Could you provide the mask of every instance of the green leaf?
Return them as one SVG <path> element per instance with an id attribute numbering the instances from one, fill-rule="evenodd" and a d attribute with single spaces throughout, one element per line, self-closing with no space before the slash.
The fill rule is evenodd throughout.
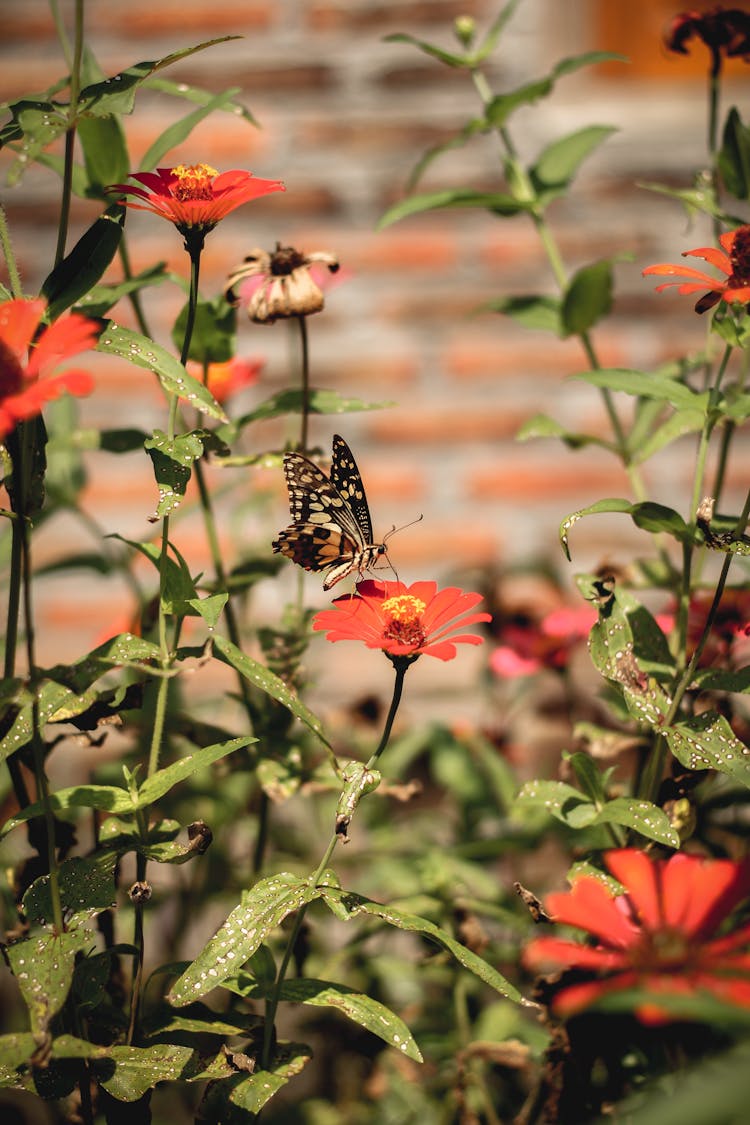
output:
<path id="1" fill-rule="evenodd" d="M 34 1034 L 30 1032 L 0 1035 L 0 1087 L 14 1086 L 19 1080 L 18 1070 L 39 1048 Z"/>
<path id="2" fill-rule="evenodd" d="M 533 103 L 551 94 L 554 89 L 557 79 L 584 67 L 608 61 L 628 61 L 624 56 L 604 51 L 591 51 L 578 56 L 566 58 L 560 61 L 547 76 L 530 82 L 505 94 L 497 95 L 491 99 L 486 110 L 487 119 L 495 127 L 503 126 L 515 110 L 520 106 Z"/>
<path id="3" fill-rule="evenodd" d="M 179 83 L 160 77 L 152 75 L 145 80 L 144 84 L 148 89 L 157 91 L 203 107 L 215 98 L 214 92 L 181 82 Z M 249 124 L 257 127 L 258 123 L 251 113 L 242 103 L 233 101 L 217 105 L 218 110 L 226 112 L 244 120 Z"/>
<path id="4" fill-rule="evenodd" d="M 724 186 L 729 193 L 739 200 L 748 200 L 750 196 L 750 129 L 742 123 L 738 110 L 733 106 L 727 117 L 722 138 L 722 146 L 718 156 L 718 166 Z"/>
<path id="5" fill-rule="evenodd" d="M 227 302 L 223 294 L 218 294 L 213 300 L 199 299 L 196 305 L 194 323 L 190 343 L 188 358 L 203 365 L 228 361 L 235 355 L 236 320 L 237 316 L 235 308 Z M 175 347 L 180 350 L 184 339 L 188 319 L 189 301 L 182 308 L 173 327 L 171 335 Z"/>
<path id="6" fill-rule="evenodd" d="M 516 440 L 522 442 L 538 438 L 554 437 L 561 439 L 570 449 L 578 449 L 590 445 L 595 445 L 612 451 L 612 443 L 588 434 L 568 431 L 565 427 L 554 419 L 544 414 L 538 414 L 527 420 L 521 427 L 516 435 Z"/>
<path id="7" fill-rule="evenodd" d="M 571 280 L 563 298 L 561 314 L 564 337 L 585 334 L 590 328 L 611 311 L 612 299 L 612 266 L 610 260 L 602 260 L 580 269 Z"/>
<path id="8" fill-rule="evenodd" d="M 380 918 L 389 925 L 404 931 L 418 933 L 445 949 L 463 966 L 496 991 L 517 1003 L 528 1006 L 536 1006 L 522 996 L 516 988 L 490 965 L 457 941 L 438 926 L 424 918 L 403 912 L 392 907 L 380 904 L 354 893 L 343 891 L 334 886 L 320 887 L 324 900 L 332 909 L 336 908 L 336 916 L 341 917 L 341 907 L 345 910 L 349 919 L 360 916 Z"/>
<path id="9" fill-rule="evenodd" d="M 562 337 L 561 304 L 558 298 L 533 295 L 502 297 L 491 301 L 482 308 L 509 316 L 520 324 L 532 329 L 548 331 Z"/>
<path id="10" fill-rule="evenodd" d="M 541 190 L 552 188 L 557 189 L 567 186 L 571 181 L 583 160 L 597 147 L 605 141 L 617 129 L 607 126 L 588 126 L 554 142 L 545 149 L 530 170 L 532 181 Z"/>
<path id="11" fill-rule="evenodd" d="M 161 596 L 161 603 L 165 613 L 182 616 L 195 615 L 190 602 L 198 598 L 195 583 L 186 562 L 173 543 L 169 543 L 169 549 L 174 558 L 169 555 L 162 561 L 161 546 L 150 542 L 141 543 L 127 539 L 115 533 L 111 537 L 126 543 L 146 557 L 160 573 L 164 571 L 164 580 Z"/>
<path id="12" fill-rule="evenodd" d="M 523 803 L 543 807 L 551 816 L 574 829 L 585 828 L 596 820 L 596 808 L 592 801 L 578 790 L 563 782 L 548 780 L 535 780 L 526 783 L 519 792 L 516 801 Z"/>
<path id="13" fill-rule="evenodd" d="M 444 63 L 452 68 L 466 68 L 469 64 L 468 56 L 452 53 L 406 33 L 393 33 L 384 37 L 384 42 L 397 42 L 406 43 L 414 46 L 422 52 Z"/>
<path id="14" fill-rule="evenodd" d="M 520 200 L 508 193 L 484 193 L 468 188 L 455 188 L 410 196 L 390 207 L 377 223 L 378 229 L 382 229 L 410 215 L 432 210 L 448 208 L 484 208 L 499 215 L 511 215 L 526 211 L 532 210 L 535 204 L 533 200 Z"/>
<path id="15" fill-rule="evenodd" d="M 395 405 L 392 401 L 365 402 L 361 400 L 341 396 L 337 391 L 314 388 L 310 390 L 308 407 L 309 413 L 325 415 L 358 412 L 382 409 Z M 236 424 L 241 427 L 250 422 L 286 415 L 292 413 L 302 413 L 304 406 L 303 392 L 294 388 L 276 393 L 249 413 L 243 416 Z"/>
<path id="16" fill-rule="evenodd" d="M 240 968 L 287 916 L 320 896 L 322 889 L 291 873 L 283 872 L 259 882 L 249 891 L 244 894 L 242 900 L 170 990 L 169 1001 L 179 1007 L 199 998 L 237 972 Z"/>
<path id="17" fill-rule="evenodd" d="M 694 681 L 704 691 L 723 691 L 737 693 L 750 693 L 750 665 L 733 671 L 727 671 L 719 669 L 709 668 L 696 670 Z"/>
<path id="18" fill-rule="evenodd" d="M 269 1070 L 258 1069 L 254 1074 L 237 1074 L 226 1081 L 214 1084 L 207 1092 L 201 1107 L 208 1120 L 219 1122 L 251 1119 L 248 1115 L 257 1115 L 276 1093 L 303 1070 L 312 1057 L 312 1050 L 304 1044 L 280 1041 L 276 1046 Z M 237 1109 L 243 1114 L 242 1118 L 236 1118 Z"/>
<path id="19" fill-rule="evenodd" d="M 92 784 L 75 786 L 59 790 L 49 795 L 49 806 L 55 813 L 73 808 L 90 808 L 113 813 L 131 813 L 135 811 L 134 802 L 127 790 L 122 787 Z M 43 814 L 45 810 L 42 802 L 35 802 L 22 810 L 3 825 L 0 835 L 4 836 L 17 826 Z"/>
<path id="20" fill-rule="evenodd" d="M 160 1082 L 185 1080 L 185 1070 L 193 1054 L 191 1047 L 165 1043 L 142 1047 L 116 1045 L 107 1049 L 106 1060 L 114 1063 L 114 1073 L 108 1065 L 93 1065 L 94 1072 L 99 1071 L 99 1082 L 119 1102 L 134 1102 Z"/>
<path id="21" fill-rule="evenodd" d="M 219 594 L 211 595 L 202 598 L 188 599 L 188 603 L 205 622 L 209 629 L 213 630 L 216 626 L 221 615 L 227 603 L 229 595 L 225 592 Z"/>
<path id="22" fill-rule="evenodd" d="M 613 823 L 635 830 L 643 836 L 675 849 L 680 848 L 680 839 L 678 833 L 673 829 L 665 812 L 660 808 L 650 802 L 632 797 L 617 797 L 607 802 L 599 811 L 595 823 Z"/>
<path id="23" fill-rule="evenodd" d="M 59 892 L 65 914 L 66 926 L 69 931 L 114 904 L 116 895 L 114 874 L 118 856 L 113 852 L 101 851 L 91 856 L 84 857 L 76 856 L 63 861 L 59 868 Z M 23 910 L 29 922 L 51 925 L 53 914 L 49 875 L 44 875 L 35 880 L 23 897 Z"/>
<path id="24" fill-rule="evenodd" d="M 189 755 L 156 772 L 139 787 L 136 808 L 145 809 L 161 798 L 175 786 L 198 770 L 211 765 L 238 749 L 257 742 L 256 737 L 244 736 L 196 750 Z"/>
<path id="25" fill-rule="evenodd" d="M 573 770 L 579 785 L 588 798 L 598 804 L 603 803 L 606 799 L 606 794 L 602 776 L 590 754 L 581 751 L 572 753 L 564 752 L 563 757 L 565 761 L 569 763 Z"/>
<path id="26" fill-rule="evenodd" d="M 633 521 L 639 528 L 652 532 L 666 532 L 681 542 L 691 542 L 691 531 L 680 515 L 672 509 L 652 502 L 632 503 L 621 498 L 606 498 L 567 516 L 560 525 L 559 532 L 560 541 L 566 556 L 570 561 L 569 540 L 569 533 L 573 525 L 586 516 L 594 514 L 613 513 L 623 513 L 631 515 Z"/>
<path id="27" fill-rule="evenodd" d="M 158 377 L 166 393 L 175 394 L 186 400 L 196 409 L 222 421 L 227 420 L 223 410 L 203 384 L 187 372 L 183 366 L 165 349 L 148 338 L 107 320 L 105 330 L 99 338 L 97 349 L 107 354 L 116 355 L 140 367 L 153 371 Z"/>
<path id="28" fill-rule="evenodd" d="M 155 518 L 162 518 L 174 512 L 182 503 L 192 472 L 192 464 L 203 455 L 203 443 L 200 436 L 194 432 L 182 434 L 171 440 L 162 431 L 156 430 L 152 436 L 145 441 L 144 446 L 152 461 L 159 497 L 155 513 Z"/>
<path id="29" fill-rule="evenodd" d="M 662 375 L 627 369 L 613 368 L 576 373 L 570 378 L 579 379 L 592 385 L 648 398 L 664 400 L 679 408 L 688 408 L 705 412 L 708 402 L 707 393 L 697 393 L 675 379 Z"/>
<path id="30" fill-rule="evenodd" d="M 104 189 L 110 185 L 122 182 L 129 175 L 129 156 L 123 128 L 118 117 L 93 117 L 83 116 L 78 120 L 77 135 L 83 148 L 85 169 L 87 180 L 85 194 L 89 197 L 104 199 L 107 197 Z"/>
<path id="31" fill-rule="evenodd" d="M 6 107 L 13 117 L 0 131 L 0 148 L 20 141 L 20 152 L 8 171 L 6 179 L 8 186 L 15 186 L 20 180 L 24 172 L 37 158 L 47 146 L 51 144 L 67 130 L 69 124 L 67 107 L 55 102 L 29 98 L 20 100 Z"/>
<path id="32" fill-rule="evenodd" d="M 384 1005 L 368 996 L 338 983 L 311 979 L 284 980 L 281 992 L 281 1000 L 321 1007 L 335 1007 L 348 1018 L 366 1029 L 414 1061 L 422 1062 L 423 1058 L 406 1024 Z"/>
<path id="33" fill-rule="evenodd" d="M 103 317 L 119 300 L 148 286 L 160 284 L 168 278 L 165 262 L 161 262 L 147 268 L 138 274 L 119 283 L 95 285 L 78 300 L 76 307 L 87 315 L 93 317 Z"/>
<path id="34" fill-rule="evenodd" d="M 29 1011 L 31 1029 L 34 1034 L 44 1036 L 53 1017 L 61 1010 L 71 986 L 76 956 L 92 940 L 90 935 L 83 927 L 57 934 L 50 929 L 34 932 L 27 938 L 5 947 L 5 955 Z"/>
<path id="35" fill-rule="evenodd" d="M 735 736 L 726 718 L 717 712 L 708 711 L 663 729 L 663 733 L 672 752 L 680 763 L 693 770 L 716 769 L 731 776 L 744 785 L 750 787 L 750 749 Z"/>
<path id="36" fill-rule="evenodd" d="M 233 35 L 216 38 L 172 53 L 157 60 L 139 62 L 111 77 L 84 87 L 79 94 L 79 114 L 89 114 L 102 117 L 114 114 L 128 114 L 133 111 L 137 90 L 150 75 L 209 47 L 241 37 Z"/>
<path id="37" fill-rule="evenodd" d="M 227 89 L 216 95 L 193 111 L 174 123 L 161 133 L 151 145 L 141 160 L 140 171 L 151 171 L 157 167 L 164 156 L 188 139 L 193 130 L 207 117 L 214 112 L 234 105 L 233 99 L 236 94 L 241 92 L 240 86 Z M 121 182 L 127 174 L 127 169 L 121 179 L 110 179 L 109 183 Z"/>
<path id="38" fill-rule="evenodd" d="M 246 679 L 281 704 L 303 723 L 330 749 L 330 744 L 323 731 L 321 722 L 290 690 L 287 684 L 263 665 L 249 657 L 219 633 L 214 639 L 214 646 L 217 657 L 234 668 Z"/>
<path id="39" fill-rule="evenodd" d="M 628 441 L 628 447 L 634 463 L 643 463 L 649 459 L 656 453 L 681 437 L 688 433 L 700 432 L 705 422 L 705 412 L 691 408 L 679 408 L 661 425 L 653 428 L 646 438 L 636 442 L 632 431 Z"/>
<path id="40" fill-rule="evenodd" d="M 487 128 L 487 121 L 483 118 L 477 118 L 470 121 L 453 137 L 426 150 L 410 173 L 407 182 L 407 190 L 412 193 L 429 165 L 439 156 L 445 152 L 462 147 L 473 137 Z"/>
<path id="41" fill-rule="evenodd" d="M 41 286 L 41 295 L 48 301 L 48 317 L 53 320 L 75 303 L 97 283 L 111 262 L 119 246 L 123 230 L 124 208 L 114 204 L 104 212 L 81 237 L 72 249 L 47 277 Z"/>

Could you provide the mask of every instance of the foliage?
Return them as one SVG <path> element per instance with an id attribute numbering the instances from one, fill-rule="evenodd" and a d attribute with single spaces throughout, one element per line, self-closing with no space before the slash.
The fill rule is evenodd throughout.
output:
<path id="1" fill-rule="evenodd" d="M 480 97 L 479 114 L 417 161 L 406 194 L 383 215 L 382 227 L 430 210 L 482 209 L 491 221 L 531 222 L 547 254 L 555 291 L 488 298 L 484 309 L 561 339 L 578 338 L 590 365 L 574 375 L 605 407 L 608 431 L 575 433 L 544 413 L 525 424 L 521 440 L 559 439 L 572 451 L 595 444 L 625 470 L 631 495 L 600 498 L 563 518 L 558 534 L 568 561 L 574 556 L 576 524 L 605 515 L 634 523 L 651 552 L 576 577 L 580 603 L 561 597 L 557 613 L 512 613 L 483 578 L 493 610 L 489 675 L 557 677 L 571 723 L 555 777 L 518 779 L 494 730 L 451 731 L 440 724 L 392 734 L 410 668 L 423 655 L 462 659 L 455 642 L 480 643 L 455 629 L 490 624 L 489 613 L 467 614 L 481 596 L 423 582 L 363 582 L 313 623 L 300 590 L 273 626 L 252 620 L 252 588 L 278 571 L 269 549 L 227 567 L 216 530 L 225 514 L 211 488 L 210 466 L 286 468 L 292 515 L 283 553 L 333 583 L 388 552 L 373 542 L 362 478 L 342 438 L 328 478 L 315 461 L 308 431 L 315 418 L 381 408 L 311 385 L 307 318 L 323 306 L 323 283 L 309 272 L 332 255 L 294 256 L 294 267 L 265 278 L 270 320 L 288 318 L 299 342 L 299 379 L 242 413 L 211 391 L 211 366 L 233 360 L 237 301 L 232 291 L 201 296 L 200 263 L 206 237 L 220 239 L 224 214 L 284 185 L 239 171 L 157 166 L 210 114 L 229 111 L 256 125 L 234 89 L 214 93 L 166 79 L 171 64 L 224 41 L 217 39 L 105 76 L 88 45 L 70 74 L 42 93 L 14 98 L 0 133 L 13 185 L 35 160 L 62 182 L 59 250 L 35 301 L 24 292 L 1 211 L 0 234 L 9 276 L 0 310 L 0 393 L 9 595 L 0 715 L 0 759 L 7 764 L 14 810 L 3 822 L 5 957 L 13 1000 L 0 1032 L 0 1086 L 45 1099 L 60 1120 L 149 1122 L 156 1088 L 174 1117 L 187 1104 L 201 1121 L 275 1120 L 276 1094 L 296 1102 L 296 1077 L 305 1069 L 318 1098 L 298 1120 L 345 1120 L 325 1074 L 349 1064 L 382 1095 L 359 1094 L 353 1120 L 585 1121 L 620 1104 L 640 1120 L 705 1120 L 720 1095 L 729 1117 L 742 1113 L 740 1073 L 747 1053 L 748 998 L 740 988 L 670 997 L 659 1009 L 660 1035 L 641 1016 L 654 1012 L 653 981 L 684 968 L 686 951 L 607 1000 L 603 990 L 573 1015 L 555 1013 L 556 978 L 533 979 L 520 957 L 535 924 L 551 922 L 536 892 L 548 889 L 533 857 L 554 852 L 578 893 L 629 902 L 603 853 L 661 857 L 686 852 L 726 858 L 722 872 L 743 871 L 750 776 L 748 729 L 750 590 L 746 567 L 750 495 L 733 511 L 727 481 L 750 416 L 747 382 L 750 235 L 731 209 L 748 198 L 748 129 L 734 106 L 719 137 L 720 49 L 711 47 L 709 176 L 690 192 L 655 186 L 706 218 L 717 246 L 694 251 L 724 277 L 661 263 L 648 271 L 677 277 L 683 292 L 707 288 L 696 309 L 710 318 L 706 350 L 648 371 L 606 367 L 598 359 L 596 333 L 613 309 L 618 254 L 568 270 L 554 239 L 552 204 L 575 189 L 584 163 L 614 132 L 608 125 L 584 124 L 522 161 L 514 142 L 515 113 L 544 103 L 568 75 L 619 56 L 594 52 L 566 59 L 513 89 L 493 93 L 485 70 L 519 4 L 510 0 L 482 38 L 470 17 L 457 20 L 455 50 L 400 34 L 390 38 L 467 77 Z M 85 452 L 146 456 L 154 474 L 153 537 L 141 543 L 119 534 L 55 564 L 124 578 L 136 603 L 96 648 L 50 668 L 38 665 L 32 592 L 45 573 L 34 556 L 35 528 L 72 512 L 85 523 Z M 94 348 L 152 373 L 166 405 L 163 426 L 147 434 L 127 424 L 98 433 L 80 428 L 69 400 L 49 404 L 67 386 L 41 368 L 46 345 L 68 333 L 58 360 Z M 308 707 L 303 661 L 314 628 L 362 646 L 365 658 L 393 666 L 393 696 L 381 729 L 339 730 Z M 169 275 L 159 261 L 134 274 L 129 266 L 127 216 L 133 206 L 173 224 L 186 252 L 184 276 Z M 415 190 L 444 152 L 488 140 L 502 149 L 499 185 Z M 152 140 L 133 185 L 126 122 L 146 87 L 188 102 L 191 110 Z M 52 789 L 47 768 L 51 750 L 72 739 L 112 750 L 85 782 Z M 693 480 L 679 498 L 648 487 L 643 465 L 685 439 L 695 447 Z M 176 285 L 186 302 L 173 327 L 174 352 L 150 337 L 147 300 L 154 285 Z M 188 496 L 197 497 L 211 572 L 180 551 L 173 533 Z M 193 705 L 189 675 L 209 665 L 223 686 L 209 722 Z M 99 202 L 101 213 L 72 247 L 67 232 L 71 194 Z M 664 1103 L 676 1062 L 699 1061 L 680 1101 Z M 585 637 L 597 687 L 581 689 L 569 669 Z M 291 436 L 284 449 L 262 446 L 269 419 L 283 419 Z M 540 887 L 506 887 L 524 852 Z M 563 972 L 569 989 L 591 983 L 592 966 L 580 963 Z M 672 936 L 697 941 L 701 930 L 669 915 Z M 727 921 L 727 943 L 745 943 L 742 912 Z M 19 352 L 31 309 L 45 313 Z M 80 395 L 88 385 L 69 372 L 67 388 Z"/>

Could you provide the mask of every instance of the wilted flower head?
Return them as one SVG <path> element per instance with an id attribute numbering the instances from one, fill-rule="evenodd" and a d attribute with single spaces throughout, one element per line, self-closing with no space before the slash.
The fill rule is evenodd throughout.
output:
<path id="1" fill-rule="evenodd" d="M 59 363 L 95 346 L 101 327 L 96 322 L 76 313 L 70 313 L 40 331 L 46 304 L 43 299 L 17 299 L 0 303 L 0 438 L 7 436 L 19 422 L 39 414 L 46 402 L 57 398 L 64 392 L 79 396 L 89 394 L 93 387 L 93 378 L 89 373 L 78 369 L 70 369 L 58 375 L 51 374 Z"/>
<path id="2" fill-rule="evenodd" d="M 434 581 L 415 582 L 408 586 L 398 580 L 394 582 L 366 580 L 357 584 L 356 593 L 335 599 L 333 609 L 318 612 L 313 620 L 313 629 L 326 631 L 328 641 L 359 640 L 369 648 L 380 649 L 391 658 L 415 658 L 424 653 L 445 661 L 457 656 L 456 643 L 477 645 L 482 643 L 482 638 L 472 633 L 455 633 L 473 624 L 491 621 L 490 614 L 469 612 L 482 600 L 480 594 L 464 592 L 451 586 L 440 591 Z"/>
<path id="3" fill-rule="evenodd" d="M 608 870 L 622 886 L 623 894 L 614 894 L 594 876 L 578 877 L 570 891 L 549 895 L 544 904 L 553 921 L 586 930 L 594 944 L 584 944 L 547 936 L 533 940 L 524 953 L 524 963 L 531 968 L 577 969 L 593 979 L 567 984 L 564 976 L 556 990 L 551 1009 L 561 1017 L 572 1016 L 610 994 L 637 989 L 640 994 L 633 1003 L 636 1016 L 644 1023 L 659 1024 L 679 1017 L 658 1001 L 674 996 L 688 1004 L 702 993 L 745 1008 L 750 1006 L 750 925 L 727 930 L 724 924 L 738 905 L 750 896 L 750 864 L 677 853 L 667 860 L 653 859 L 635 848 L 610 851 L 603 856 Z"/>
<path id="4" fill-rule="evenodd" d="M 306 254 L 292 247 L 282 247 L 278 242 L 275 250 L 270 253 L 256 247 L 228 277 L 225 293 L 227 300 L 234 305 L 246 304 L 248 315 L 255 323 L 272 323 L 278 319 L 304 316 L 320 311 L 324 306 L 323 290 L 330 275 L 338 271 L 339 263 L 335 256 L 323 251 Z"/>
<path id="5" fill-rule="evenodd" d="M 155 172 L 132 173 L 130 178 L 138 184 L 117 184 L 106 188 L 109 192 L 135 196 L 137 200 L 127 199 L 122 201 L 126 207 L 150 211 L 172 222 L 187 240 L 202 243 L 202 239 L 221 219 L 244 203 L 269 193 L 285 190 L 284 183 L 257 178 L 252 173 L 242 170 L 232 170 L 221 173 L 206 164 L 188 165 L 181 164 L 171 168 L 157 168 Z"/>
<path id="6" fill-rule="evenodd" d="M 694 38 L 703 42 L 712 55 L 712 71 L 715 75 L 720 70 L 722 56 L 743 58 L 746 62 L 750 56 L 750 13 L 736 8 L 725 9 L 719 5 L 710 11 L 689 10 L 674 17 L 663 39 L 667 49 L 682 54 L 689 54 L 687 43 Z"/>
<path id="7" fill-rule="evenodd" d="M 695 312 L 703 313 L 723 300 L 729 303 L 750 303 L 750 226 L 746 225 L 718 236 L 722 250 L 712 247 L 705 247 L 683 252 L 683 257 L 697 257 L 707 261 L 726 275 L 726 280 L 719 280 L 704 272 L 684 265 L 664 263 L 652 265 L 642 271 L 643 275 L 680 276 L 689 280 L 664 282 L 656 287 L 657 293 L 671 286 L 676 286 L 680 294 L 692 294 L 708 287 L 709 291 L 704 294 L 695 305 Z"/>

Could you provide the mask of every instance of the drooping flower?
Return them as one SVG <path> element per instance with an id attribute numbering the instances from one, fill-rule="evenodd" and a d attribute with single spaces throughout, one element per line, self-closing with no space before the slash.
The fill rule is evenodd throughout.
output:
<path id="1" fill-rule="evenodd" d="M 718 5 L 713 10 L 701 12 L 694 9 L 679 14 L 674 17 L 664 37 L 665 46 L 668 50 L 685 55 L 689 53 L 687 45 L 692 38 L 702 41 L 711 53 L 712 61 L 712 73 L 718 74 L 723 56 L 750 59 L 750 13 L 736 8 L 725 9 Z"/>
<path id="2" fill-rule="evenodd" d="M 446 661 L 457 656 L 456 644 L 463 643 L 476 645 L 482 643 L 482 638 L 472 633 L 456 633 L 456 631 L 492 619 L 488 613 L 470 613 L 481 600 L 481 595 L 450 587 L 439 590 L 435 581 L 418 581 L 408 586 L 399 581 L 382 581 L 365 580 L 357 584 L 356 593 L 336 598 L 333 609 L 321 611 L 313 618 L 313 629 L 327 632 L 328 641 L 359 640 L 369 648 L 382 650 L 390 657 L 415 657 L 425 654 Z"/>
<path id="3" fill-rule="evenodd" d="M 232 395 L 246 387 L 254 385 L 258 380 L 265 361 L 261 358 L 249 357 L 236 357 L 225 362 L 210 363 L 207 370 L 206 385 L 208 389 L 219 403 L 223 403 Z"/>
<path id="4" fill-rule="evenodd" d="M 67 314 L 40 331 L 40 326 L 46 307 L 46 301 L 38 299 L 15 299 L 0 303 L 0 438 L 7 436 L 19 422 L 39 414 L 47 402 L 57 398 L 64 392 L 79 396 L 89 394 L 93 388 L 93 377 L 87 372 L 76 368 L 53 374 L 60 363 L 95 346 L 101 327 L 96 322 L 76 313 Z"/>
<path id="5" fill-rule="evenodd" d="M 634 1013 L 644 1023 L 657 1024 L 685 1017 L 683 1008 L 673 1016 L 659 998 L 673 997 L 688 1001 L 706 993 L 725 1002 L 750 1008 L 750 922 L 718 935 L 733 910 L 750 895 L 750 861 L 711 860 L 679 853 L 666 860 L 653 860 L 638 849 L 619 849 L 604 854 L 607 868 L 623 888 L 624 894 L 613 895 L 601 881 L 591 875 L 578 878 L 570 891 L 547 896 L 545 907 L 554 922 L 581 928 L 595 941 L 593 945 L 551 937 L 535 938 L 525 950 L 524 962 L 528 968 L 576 969 L 591 975 L 591 979 L 568 984 L 563 979 L 551 1002 L 552 1011 L 562 1018 L 574 1015 L 609 995 L 634 989 L 650 993 L 649 1000 L 634 999 Z"/>
<path id="6" fill-rule="evenodd" d="M 658 292 L 675 285 L 681 295 L 695 293 L 708 287 L 709 291 L 702 296 L 695 305 L 695 312 L 703 313 L 723 300 L 729 303 L 750 303 L 750 226 L 746 225 L 718 236 L 722 250 L 712 247 L 705 247 L 683 252 L 683 256 L 700 258 L 708 262 L 726 275 L 726 280 L 717 279 L 702 271 L 678 264 L 661 263 L 647 267 L 642 271 L 643 275 L 678 276 L 689 280 L 664 282 L 655 288 Z"/>
<path id="7" fill-rule="evenodd" d="M 282 247 L 278 242 L 272 254 L 256 247 L 228 277 L 225 292 L 226 299 L 235 306 L 245 303 L 249 318 L 256 323 L 272 323 L 277 319 L 304 316 L 320 311 L 324 306 L 324 290 L 331 276 L 339 270 L 339 261 L 333 254 L 323 251 L 306 254 L 292 247 Z"/>
<path id="8" fill-rule="evenodd" d="M 282 182 L 258 178 L 248 171 L 232 170 L 221 173 L 206 164 L 191 165 L 178 165 L 172 168 L 157 168 L 155 172 L 132 173 L 130 177 L 136 184 L 119 184 L 108 187 L 107 191 L 137 197 L 121 201 L 130 208 L 150 211 L 172 222 L 186 238 L 204 235 L 214 228 L 219 221 L 242 204 L 272 192 L 286 190 Z"/>

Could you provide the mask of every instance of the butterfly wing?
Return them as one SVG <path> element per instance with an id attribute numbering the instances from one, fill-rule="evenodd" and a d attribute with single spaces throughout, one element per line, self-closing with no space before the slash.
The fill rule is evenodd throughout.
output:
<path id="1" fill-rule="evenodd" d="M 373 541 L 371 518 L 363 484 L 355 459 L 348 445 L 340 435 L 333 435 L 333 451 L 331 471 L 331 482 L 338 493 L 347 503 L 358 526 L 364 544 L 371 545 Z"/>
<path id="2" fill-rule="evenodd" d="M 338 491 L 317 465 L 300 453 L 289 453 L 283 458 L 292 522 L 273 542 L 273 548 L 307 570 L 318 571 L 331 568 L 323 587 L 327 590 L 336 582 L 360 566 L 368 545 L 362 536 L 362 530 L 348 502 Z"/>

